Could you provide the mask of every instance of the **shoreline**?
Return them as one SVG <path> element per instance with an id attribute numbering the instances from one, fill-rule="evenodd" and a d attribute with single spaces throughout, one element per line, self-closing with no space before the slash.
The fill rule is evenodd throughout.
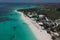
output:
<path id="1" fill-rule="evenodd" d="M 23 13 L 24 12 L 18 12 L 16 9 L 15 12 L 21 14 L 21 16 L 22 20 L 26 23 L 34 35 L 36 39 L 37 40 L 52 40 L 50 35 L 44 30 L 41 29 L 41 25 L 40 27 L 37 23 L 34 23 L 31 19 L 26 16 L 26 18 Z"/>

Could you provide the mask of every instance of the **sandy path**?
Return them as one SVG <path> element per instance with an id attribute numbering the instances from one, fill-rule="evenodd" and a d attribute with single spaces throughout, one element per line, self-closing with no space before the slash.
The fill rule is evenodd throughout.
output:
<path id="1" fill-rule="evenodd" d="M 50 35 L 44 30 L 41 29 L 41 25 L 40 27 L 37 23 L 34 23 L 31 19 L 26 16 L 23 16 L 25 15 L 21 12 L 17 12 L 16 10 L 14 11 L 18 13 L 22 15 L 21 16 L 23 20 L 26 24 L 28 24 L 29 27 L 36 38 L 36 40 L 52 40 Z"/>

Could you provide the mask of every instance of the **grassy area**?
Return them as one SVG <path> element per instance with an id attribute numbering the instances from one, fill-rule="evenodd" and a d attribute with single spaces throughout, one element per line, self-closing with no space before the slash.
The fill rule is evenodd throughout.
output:
<path id="1" fill-rule="evenodd" d="M 42 13 L 46 14 L 46 16 L 53 20 L 56 19 L 60 19 L 60 12 L 54 11 L 49 11 L 43 10 L 45 11 L 39 11 Z"/>

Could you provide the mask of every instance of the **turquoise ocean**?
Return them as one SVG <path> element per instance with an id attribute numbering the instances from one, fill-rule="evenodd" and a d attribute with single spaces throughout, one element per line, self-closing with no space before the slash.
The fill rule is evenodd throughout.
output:
<path id="1" fill-rule="evenodd" d="M 31 8 L 38 7 L 36 6 L 31 4 L 27 4 L 13 3 L 0 3 L 0 40 L 36 40 L 35 36 L 33 34 L 29 28 L 27 24 L 25 24 L 25 23 L 22 19 L 20 14 L 16 13 L 14 10 L 18 9 Z"/>

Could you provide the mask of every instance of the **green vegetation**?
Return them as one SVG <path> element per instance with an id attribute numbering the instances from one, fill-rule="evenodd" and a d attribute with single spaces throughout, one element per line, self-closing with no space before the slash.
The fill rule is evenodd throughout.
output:
<path id="1" fill-rule="evenodd" d="M 45 10 L 41 11 L 40 9 L 40 12 L 46 14 L 47 17 L 53 20 L 58 19 L 60 19 L 60 12 L 56 11 L 50 11 L 52 10 L 49 11 Z"/>
<path id="2" fill-rule="evenodd" d="M 60 18 L 60 12 L 53 9 L 50 9 L 49 12 L 46 8 L 46 10 L 40 10 L 40 8 L 31 8 L 27 9 L 21 9 L 17 11 L 24 11 L 25 13 L 30 12 L 37 12 L 38 14 L 42 13 L 40 14 L 44 14 L 49 18 L 53 20 L 58 19 Z"/>
<path id="3" fill-rule="evenodd" d="M 37 10 L 37 8 L 30 8 L 28 9 L 19 9 L 18 11 L 30 12 L 38 11 Z"/>

